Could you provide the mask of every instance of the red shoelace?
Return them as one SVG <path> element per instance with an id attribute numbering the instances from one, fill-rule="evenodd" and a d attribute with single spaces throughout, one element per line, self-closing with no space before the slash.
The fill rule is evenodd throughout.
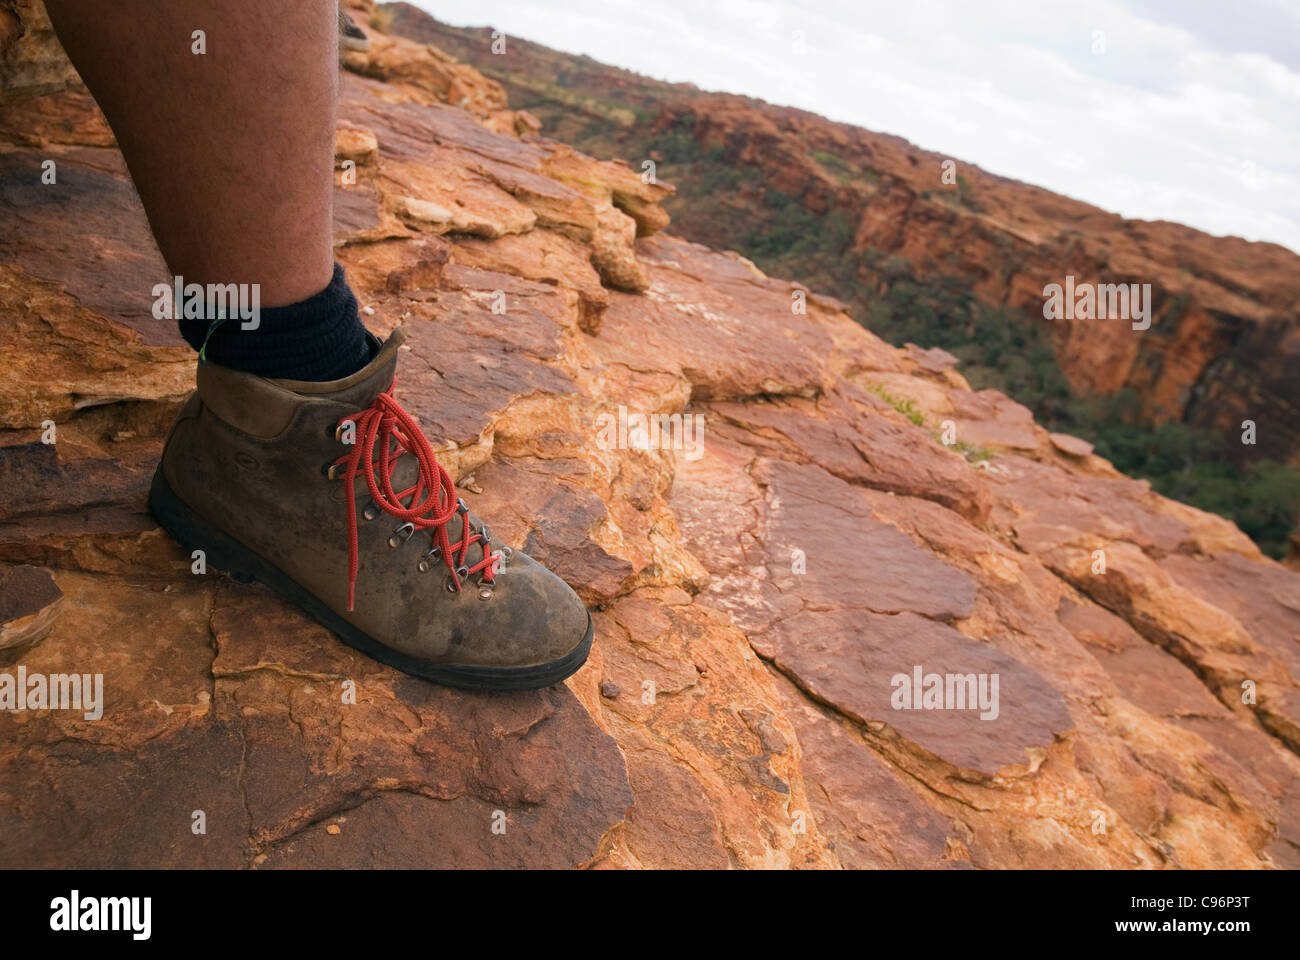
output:
<path id="1" fill-rule="evenodd" d="M 348 421 L 355 423 L 355 440 L 351 452 L 335 461 L 334 466 L 347 465 L 343 474 L 347 487 L 346 503 L 349 532 L 349 573 L 348 610 L 352 612 L 359 564 L 358 528 L 354 484 L 357 474 L 363 474 L 373 503 L 387 514 L 412 525 L 414 529 L 433 529 L 432 540 L 447 568 L 455 591 L 462 589 L 462 577 L 481 572 L 484 585 L 492 586 L 501 558 L 480 534 L 472 533 L 468 513 L 456 495 L 452 478 L 436 459 L 428 441 L 413 418 L 394 399 L 391 385 L 388 391 L 379 393 L 370 407 L 338 420 L 339 429 Z M 391 482 L 398 461 L 405 452 L 415 456 L 419 466 L 417 481 L 405 490 L 395 491 Z M 465 519 L 460 540 L 451 544 L 446 526 L 459 511 Z M 472 567 L 465 566 L 469 547 L 480 542 L 483 559 Z"/>

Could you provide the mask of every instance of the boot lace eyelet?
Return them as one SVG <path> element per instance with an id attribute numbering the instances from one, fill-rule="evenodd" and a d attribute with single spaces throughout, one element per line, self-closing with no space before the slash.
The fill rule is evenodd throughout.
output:
<path id="1" fill-rule="evenodd" d="M 355 591 L 359 561 L 360 537 L 355 515 L 356 482 L 363 479 L 371 498 L 360 511 L 367 521 L 378 519 L 382 511 L 403 522 L 387 539 L 391 549 L 406 543 L 418 528 L 433 530 L 442 547 L 421 553 L 417 565 L 421 572 L 429 572 L 437 561 L 449 568 L 445 588 L 452 594 L 461 593 L 472 569 L 496 576 L 502 563 L 501 554 L 493 552 L 486 527 L 476 534 L 471 525 L 472 517 L 464 500 L 455 496 L 454 480 L 437 459 L 419 424 L 395 399 L 393 384 L 375 396 L 368 407 L 331 425 L 340 440 L 350 421 L 356 430 L 356 438 L 347 454 L 323 469 L 331 479 L 343 479 L 350 520 L 348 535 L 349 570 L 347 586 L 348 610 L 355 610 Z M 418 461 L 418 474 L 405 490 L 392 487 L 399 459 L 410 454 Z M 471 561 L 469 550 L 475 547 L 482 553 Z M 489 587 L 480 581 L 477 590 Z"/>
<path id="2" fill-rule="evenodd" d="M 481 587 L 478 592 L 478 598 L 482 601 L 486 601 L 492 599 L 493 592 L 490 588 Z"/>

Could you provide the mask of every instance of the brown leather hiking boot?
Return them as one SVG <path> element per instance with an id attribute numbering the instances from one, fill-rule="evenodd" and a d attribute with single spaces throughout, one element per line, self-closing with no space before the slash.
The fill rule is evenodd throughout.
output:
<path id="1" fill-rule="evenodd" d="M 170 431 L 150 493 L 150 509 L 161 525 L 188 549 L 204 549 L 207 563 L 242 580 L 260 580 L 367 655 L 408 673 L 454 687 L 503 690 L 540 688 L 561 681 L 585 663 L 592 641 L 592 621 L 580 599 L 562 580 L 523 553 L 506 548 L 464 505 L 415 421 L 396 403 L 391 392 L 402 331 L 399 327 L 364 369 L 343 380 L 321 383 L 264 379 L 208 363 L 198 366 L 197 388 Z"/>

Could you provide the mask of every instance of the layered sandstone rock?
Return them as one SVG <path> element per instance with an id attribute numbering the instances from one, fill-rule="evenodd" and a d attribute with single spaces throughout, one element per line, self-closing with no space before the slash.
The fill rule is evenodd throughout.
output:
<path id="1" fill-rule="evenodd" d="M 145 493 L 168 424 L 193 376 L 177 334 L 150 314 L 150 289 L 166 276 L 107 130 L 80 88 L 0 102 L 0 307 L 9 321 L 0 402 L 0 569 L 45 568 L 63 596 L 61 613 L 18 661 L 30 673 L 103 674 L 103 718 L 68 710 L 0 711 L 0 864 L 105 866 L 1090 867 L 1262 867 L 1300 864 L 1300 576 L 1264 558 L 1232 524 L 1155 495 L 1067 437 L 1049 435 L 1003 395 L 971 391 L 948 357 L 920 348 L 892 349 L 811 290 L 764 275 L 744 259 L 662 235 L 664 188 L 523 130 L 483 81 L 480 110 L 447 105 L 478 81 L 456 64 L 457 96 L 426 67 L 445 58 L 408 41 L 383 37 L 342 79 L 336 245 L 374 331 L 409 330 L 397 387 L 477 513 L 572 583 L 596 612 L 592 660 L 563 687 L 496 697 L 440 689 L 364 659 L 267 591 L 200 568 L 145 513 Z M 997 681 L 997 701 L 962 709 L 900 709 L 899 694 L 917 672 Z M 58 159 L 59 185 L 40 185 L 41 162 Z M 645 417 L 670 417 L 653 443 Z"/>
<path id="2" fill-rule="evenodd" d="M 397 32 L 439 45 L 494 77 L 519 106 L 535 106 L 552 133 L 615 155 L 689 165 L 693 156 L 702 160 L 694 175 L 709 178 L 722 198 L 713 206 L 676 205 L 676 233 L 718 248 L 789 226 L 768 202 L 776 192 L 827 235 L 843 227 L 851 237 L 840 268 L 854 271 L 841 289 L 884 286 L 890 266 L 906 260 L 915 276 L 940 284 L 948 280 L 985 303 L 1023 308 L 1030 318 L 1043 318 L 1044 287 L 1073 275 L 1081 283 L 1150 283 L 1152 326 L 1139 332 L 1121 319 L 1097 321 L 1059 317 L 1046 321 L 1057 362 L 1076 394 L 1109 395 L 1129 387 L 1140 401 L 1142 419 L 1157 422 L 1182 421 L 1226 437 L 1239 437 L 1243 419 L 1257 421 L 1257 445 L 1226 444 L 1227 452 L 1245 462 L 1259 455 L 1300 466 L 1300 256 L 1276 244 L 1213 236 L 1176 223 L 1128 220 L 1083 202 L 984 171 L 962 159 L 926 151 L 905 140 L 746 97 L 703 92 L 691 85 L 661 81 L 513 37 L 506 56 L 494 54 L 492 28 L 461 28 L 442 23 L 412 5 L 398 2 L 381 7 Z M 1253 169 L 1224 169 L 1223 177 L 1253 176 Z"/>
<path id="3" fill-rule="evenodd" d="M 678 129 L 685 117 L 703 149 L 726 149 L 733 165 L 767 166 L 765 181 L 797 198 L 812 212 L 836 211 L 854 225 L 853 250 L 905 258 L 920 277 L 958 276 L 981 301 L 1020 308 L 1049 325 L 1057 362 L 1076 393 L 1110 395 L 1128 387 L 1140 398 L 1143 416 L 1157 422 L 1182 421 L 1238 437 L 1243 418 L 1267 425 L 1268 438 L 1259 441 L 1261 454 L 1300 466 L 1300 311 L 1300 256 L 1279 245 L 1212 236 L 1181 224 L 1132 220 L 916 147 L 900 138 L 833 123 L 809 113 L 732 96 L 709 96 L 666 106 L 655 122 L 660 130 Z M 1069 277 L 1092 284 L 1150 284 L 1150 329 L 1136 331 L 1126 319 L 1083 320 L 1070 315 L 1044 318 L 1044 287 Z M 943 180 L 944 163 L 956 164 L 953 175 Z"/>

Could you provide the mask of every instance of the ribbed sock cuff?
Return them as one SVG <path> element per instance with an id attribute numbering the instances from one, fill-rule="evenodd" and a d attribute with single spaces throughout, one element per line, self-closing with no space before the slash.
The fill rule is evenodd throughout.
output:
<path id="1" fill-rule="evenodd" d="M 257 329 L 243 330 L 238 316 L 217 324 L 209 335 L 210 320 L 197 318 L 178 320 L 182 336 L 209 362 L 262 377 L 314 381 L 328 381 L 347 377 L 370 361 L 370 348 L 355 297 L 347 283 L 342 266 L 335 263 L 331 282 L 315 295 L 292 305 L 260 309 Z"/>

